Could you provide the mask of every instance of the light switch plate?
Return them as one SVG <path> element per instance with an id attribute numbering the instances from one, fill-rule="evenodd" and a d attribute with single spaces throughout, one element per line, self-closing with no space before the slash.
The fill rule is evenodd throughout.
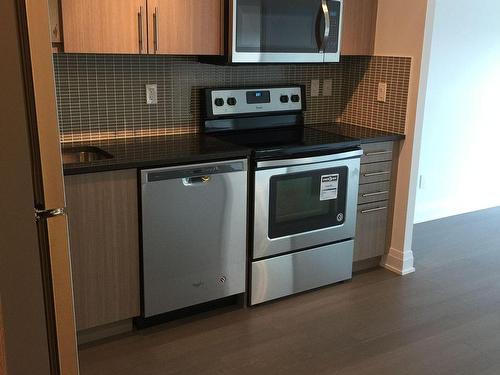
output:
<path id="1" fill-rule="evenodd" d="M 323 96 L 330 97 L 328 96 L 332 96 L 332 79 L 325 79 L 323 82 Z"/>
<path id="2" fill-rule="evenodd" d="M 314 79 L 316 80 L 311 80 L 311 96 L 314 97 L 318 97 L 320 92 L 320 80 L 318 80 Z"/>
<path id="3" fill-rule="evenodd" d="M 378 86 L 377 101 L 382 102 L 386 102 L 387 100 L 387 83 L 383 82 L 380 82 Z"/>
<path id="4" fill-rule="evenodd" d="M 146 104 L 150 105 L 157 104 L 158 104 L 157 89 L 157 84 L 147 84 L 146 87 Z"/>

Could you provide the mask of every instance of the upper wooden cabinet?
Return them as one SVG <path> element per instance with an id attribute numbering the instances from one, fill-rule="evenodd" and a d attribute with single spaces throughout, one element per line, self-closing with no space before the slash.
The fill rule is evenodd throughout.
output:
<path id="1" fill-rule="evenodd" d="M 222 32 L 223 24 L 223 2 L 219 0 L 148 0 L 149 24 L 150 35 L 149 42 L 149 52 L 161 54 L 200 55 L 218 55 L 223 54 Z"/>
<path id="2" fill-rule="evenodd" d="M 62 19 L 62 36 L 64 52 L 73 53 L 175 54 L 182 55 L 216 55 L 223 54 L 223 0 L 61 0 L 61 14 L 59 18 L 58 0 L 51 0 L 51 16 L 53 32 L 53 42 L 60 42 L 60 35 L 56 36 L 54 29 L 60 31 L 59 19 Z"/>
<path id="3" fill-rule="evenodd" d="M 64 52 L 91 53 L 147 53 L 146 14 L 146 0 L 61 0 L 62 10 Z"/>
<path id="4" fill-rule="evenodd" d="M 372 55 L 374 52 L 375 37 L 377 17 L 378 0 L 344 0 L 343 9 L 343 30 L 341 51 L 342 55 Z"/>

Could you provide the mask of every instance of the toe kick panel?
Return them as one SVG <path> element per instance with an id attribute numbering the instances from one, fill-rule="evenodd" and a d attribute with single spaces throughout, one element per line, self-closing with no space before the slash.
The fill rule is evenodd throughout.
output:
<path id="1" fill-rule="evenodd" d="M 351 240 L 317 248 L 258 261 L 252 263 L 251 298 L 251 305 L 257 304 L 345 280 L 352 278 L 352 268 L 354 241 Z"/>

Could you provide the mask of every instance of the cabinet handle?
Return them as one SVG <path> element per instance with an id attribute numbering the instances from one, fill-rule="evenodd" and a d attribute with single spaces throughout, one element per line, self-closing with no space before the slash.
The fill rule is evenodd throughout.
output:
<path id="1" fill-rule="evenodd" d="M 157 53 L 158 49 L 158 9 L 156 6 L 153 15 L 153 36 L 154 52 Z"/>
<path id="2" fill-rule="evenodd" d="M 362 214 L 366 214 L 380 211 L 385 210 L 388 208 L 385 206 L 381 207 L 379 207 L 371 209 L 363 210 L 361 212 Z"/>
<path id="3" fill-rule="evenodd" d="M 362 175 L 365 177 L 371 177 L 383 175 L 387 175 L 391 173 L 390 171 L 379 171 L 381 172 L 366 173 Z"/>
<path id="4" fill-rule="evenodd" d="M 142 53 L 143 51 L 143 9 L 141 5 L 138 15 L 138 21 L 139 39 L 139 53 Z"/>
<path id="5" fill-rule="evenodd" d="M 379 192 L 375 192 L 362 194 L 362 197 L 366 198 L 367 197 L 371 197 L 381 195 L 387 194 L 390 192 L 388 191 L 377 191 Z"/>
<path id="6" fill-rule="evenodd" d="M 369 157 L 372 156 L 377 156 L 381 155 L 392 154 L 392 151 L 388 150 L 390 151 L 383 151 L 371 152 L 365 153 L 365 156 Z"/>

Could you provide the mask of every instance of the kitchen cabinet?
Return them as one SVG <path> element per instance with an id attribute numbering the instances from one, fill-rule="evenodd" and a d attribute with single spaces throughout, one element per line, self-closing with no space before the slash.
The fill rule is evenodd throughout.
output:
<path id="1" fill-rule="evenodd" d="M 109 0 L 60 0 L 63 31 L 64 53 L 113 53 L 138 54 L 212 55 L 223 54 L 223 0 L 125 0 L 121 1 Z M 57 14 L 57 0 L 51 0 L 51 13 Z"/>
<path id="2" fill-rule="evenodd" d="M 70 244 L 77 329 L 83 330 L 124 320 L 140 315 L 139 246 L 137 187 L 137 170 L 118 171 L 67 176 L 65 178 L 68 217 L 69 221 Z"/>
<path id="3" fill-rule="evenodd" d="M 222 36 L 223 22 L 223 1 L 219 0 L 148 0 L 148 26 L 153 35 L 149 34 L 149 52 L 160 54 L 199 55 L 220 55 L 224 53 Z"/>
<path id="4" fill-rule="evenodd" d="M 363 145 L 363 155 L 361 161 L 361 170 L 358 203 L 356 234 L 354 253 L 354 262 L 359 262 L 377 258 L 382 256 L 386 252 L 389 217 L 392 207 L 391 203 L 392 177 L 394 150 L 394 146 L 393 142 L 383 142 Z"/>
<path id="5" fill-rule="evenodd" d="M 344 0 L 343 7 L 343 23 L 341 51 L 342 55 L 373 55 L 374 51 L 375 37 L 377 17 L 378 0 Z"/>
<path id="6" fill-rule="evenodd" d="M 61 4 L 63 27 L 64 51 L 70 53 L 124 53 L 135 54 L 147 52 L 146 0 L 125 0 L 121 1 L 111 0 L 61 0 Z"/>
<path id="7" fill-rule="evenodd" d="M 354 254 L 354 261 L 359 261 L 382 256 L 386 251 L 386 239 L 388 215 L 389 206 L 387 201 L 382 201 L 358 206 L 358 212 L 355 247 Z"/>
<path id="8" fill-rule="evenodd" d="M 391 180 L 392 168 L 392 161 L 387 162 L 383 162 L 370 164 L 362 164 L 361 169 L 360 184 L 365 184 L 374 183 Z"/>

